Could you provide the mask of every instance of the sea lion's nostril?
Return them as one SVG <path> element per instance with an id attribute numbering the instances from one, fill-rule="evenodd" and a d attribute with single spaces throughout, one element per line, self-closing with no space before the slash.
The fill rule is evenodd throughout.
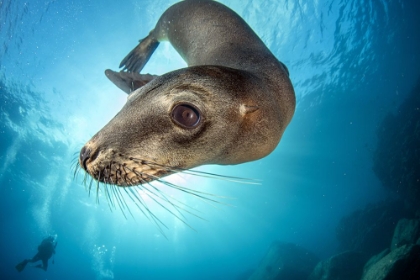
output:
<path id="1" fill-rule="evenodd" d="M 83 147 L 81 150 L 79 158 L 80 162 L 81 162 L 84 169 L 87 170 L 86 163 L 86 161 L 90 158 L 91 150 L 89 148 Z"/>

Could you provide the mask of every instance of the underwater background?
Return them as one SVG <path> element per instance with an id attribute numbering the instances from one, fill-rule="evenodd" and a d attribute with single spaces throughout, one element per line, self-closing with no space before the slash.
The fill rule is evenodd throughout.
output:
<path id="1" fill-rule="evenodd" d="M 154 26 L 161 14 L 176 1 L 150 0 L 128 1 L 44 1 L 0 0 L 0 279 L 246 279 L 258 266 L 273 242 L 289 242 L 307 249 L 321 259 L 327 259 L 345 247 L 345 236 L 355 236 L 349 231 L 344 232 L 346 222 L 355 212 L 391 201 L 410 211 L 419 200 L 420 143 L 412 140 L 411 132 L 420 140 L 419 104 L 420 88 L 420 1 L 363 0 L 347 0 L 292 1 L 224 0 L 220 1 L 238 13 L 252 27 L 278 59 L 288 67 L 297 98 L 295 115 L 276 150 L 264 159 L 235 166 L 202 166 L 198 170 L 219 174 L 260 180 L 261 184 L 253 185 L 187 175 L 173 175 L 168 180 L 182 186 L 213 194 L 218 203 L 210 203 L 184 193 L 157 185 L 169 195 L 190 206 L 195 216 L 187 213 L 180 219 L 145 198 L 150 208 L 166 226 L 160 228 L 128 201 L 129 209 L 109 204 L 102 193 L 96 194 L 96 185 L 90 193 L 83 184 L 83 174 L 73 177 L 73 164 L 82 146 L 121 109 L 128 97 L 105 77 L 104 69 L 117 70 L 121 60 Z M 20 274 L 14 269 L 17 263 L 34 255 L 41 240 L 48 235 L 56 235 L 58 244 L 54 258 L 46 272 L 29 266 Z M 161 43 L 142 73 L 162 74 L 187 65 L 168 43 Z M 412 112 L 414 120 L 407 121 L 401 113 Z"/>

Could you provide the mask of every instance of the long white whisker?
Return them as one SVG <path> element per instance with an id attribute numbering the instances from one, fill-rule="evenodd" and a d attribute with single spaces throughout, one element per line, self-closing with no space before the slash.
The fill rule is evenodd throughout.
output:
<path id="1" fill-rule="evenodd" d="M 153 181 L 172 189 L 192 196 L 214 207 L 217 205 L 230 205 L 219 200 L 229 198 L 227 197 L 218 195 L 185 187 L 171 182 L 162 178 L 164 176 L 175 173 L 239 183 L 256 185 L 261 184 L 259 180 L 220 175 L 208 172 L 178 168 L 174 168 L 146 160 L 142 160 L 130 157 L 129 160 L 133 163 L 118 163 L 112 160 L 106 165 L 89 167 L 90 172 L 84 172 L 83 183 L 90 196 L 93 185 L 96 184 L 96 203 L 99 203 L 100 192 L 103 191 L 108 205 L 111 211 L 118 208 L 127 220 L 126 211 L 134 218 L 131 206 L 126 202 L 127 197 L 146 218 L 154 223 L 164 237 L 167 238 L 164 232 L 164 228 L 168 229 L 167 225 L 150 209 L 148 203 L 152 203 L 162 208 L 191 229 L 196 230 L 186 221 L 188 214 L 200 219 L 206 220 L 200 216 L 198 209 L 194 208 L 178 199 L 177 197 L 169 196 L 157 185 L 152 184 Z M 78 158 L 75 158 L 72 165 L 73 176 L 75 179 L 81 170 L 84 171 L 84 167 L 80 165 Z M 144 166 L 149 167 L 148 171 L 138 171 L 144 170 Z M 147 204 L 145 198 L 150 199 Z M 142 191 L 141 195 L 138 191 Z"/>

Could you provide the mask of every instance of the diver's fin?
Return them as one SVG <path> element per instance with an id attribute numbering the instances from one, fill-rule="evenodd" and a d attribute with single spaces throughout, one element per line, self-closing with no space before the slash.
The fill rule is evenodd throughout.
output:
<path id="1" fill-rule="evenodd" d="M 17 269 L 18 272 L 24 271 L 23 270 L 27 264 L 28 262 L 29 261 L 25 260 L 23 261 L 14 267 Z"/>
<path id="2" fill-rule="evenodd" d="M 122 90 L 128 94 L 143 86 L 158 76 L 147 74 L 141 74 L 134 72 L 127 72 L 123 71 L 117 72 L 109 69 L 105 70 L 105 74 L 108 78 L 111 81 L 118 87 Z"/>

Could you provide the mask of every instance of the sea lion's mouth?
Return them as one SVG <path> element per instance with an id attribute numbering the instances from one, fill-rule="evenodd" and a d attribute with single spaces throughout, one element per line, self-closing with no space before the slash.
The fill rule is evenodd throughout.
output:
<path id="1" fill-rule="evenodd" d="M 130 157 L 130 158 L 122 160 L 121 158 L 109 160 L 103 159 L 99 162 L 96 161 L 83 167 L 87 173 L 88 173 L 97 181 L 110 185 L 114 185 L 123 187 L 127 187 L 141 185 L 157 180 L 162 177 L 173 173 L 171 169 L 145 160 L 141 160 Z"/>
<path id="2" fill-rule="evenodd" d="M 141 185 L 153 181 L 158 180 L 162 177 L 175 172 L 172 168 L 150 161 L 126 156 L 120 153 L 115 153 L 113 150 L 107 153 L 91 152 L 90 148 L 83 147 L 80 153 L 79 162 L 79 166 L 83 168 L 91 177 L 97 181 L 110 185 L 122 186 L 123 187 Z"/>
<path id="3" fill-rule="evenodd" d="M 170 168 L 164 168 L 163 167 L 148 161 L 131 158 L 122 162 L 113 160 L 108 162 L 102 161 L 91 168 L 87 169 L 89 174 L 96 180 L 103 183 L 108 184 L 126 187 L 140 185 L 154 181 L 173 172 L 171 172 Z"/>

